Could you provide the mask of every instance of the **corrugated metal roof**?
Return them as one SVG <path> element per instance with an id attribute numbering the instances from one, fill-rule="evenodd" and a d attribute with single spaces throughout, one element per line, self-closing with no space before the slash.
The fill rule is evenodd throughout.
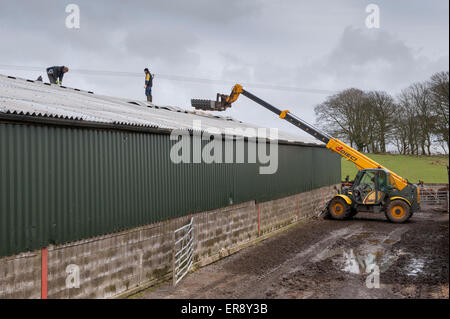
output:
<path id="1" fill-rule="evenodd" d="M 201 120 L 202 128 L 216 127 L 224 134 L 226 128 L 236 129 L 257 128 L 256 126 L 238 121 L 232 118 L 213 115 L 197 111 L 189 111 L 175 106 L 158 106 L 148 102 L 100 95 L 91 92 L 19 78 L 0 75 L 0 113 L 7 113 L 61 118 L 66 119 L 104 123 L 128 125 L 166 129 L 192 129 L 193 120 Z M 285 141 L 321 145 L 322 143 L 312 138 L 280 131 L 278 138 Z"/>

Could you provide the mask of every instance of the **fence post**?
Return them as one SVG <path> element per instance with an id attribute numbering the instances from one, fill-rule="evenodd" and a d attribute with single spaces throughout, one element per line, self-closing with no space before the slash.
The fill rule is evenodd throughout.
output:
<path id="1" fill-rule="evenodd" d="M 48 271 L 48 252 L 47 247 L 43 248 L 42 247 L 41 254 L 41 299 L 47 299 L 47 291 Z"/>

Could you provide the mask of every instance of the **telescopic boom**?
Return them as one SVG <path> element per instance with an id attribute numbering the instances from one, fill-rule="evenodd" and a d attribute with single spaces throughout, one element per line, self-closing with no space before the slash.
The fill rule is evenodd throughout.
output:
<path id="1" fill-rule="evenodd" d="M 223 111 L 230 107 L 238 98 L 241 94 L 276 114 L 281 118 L 301 129 L 322 142 L 325 143 L 327 148 L 355 164 L 358 169 L 368 169 L 373 168 L 384 169 L 389 172 L 392 179 L 391 183 L 395 184 L 397 189 L 401 190 L 408 184 L 407 180 L 398 175 L 336 138 L 330 136 L 294 115 L 288 110 L 281 110 L 263 100 L 249 92 L 243 89 L 242 85 L 236 84 L 229 95 L 217 94 L 217 101 L 192 99 L 190 104 L 197 109 L 213 111 Z"/>

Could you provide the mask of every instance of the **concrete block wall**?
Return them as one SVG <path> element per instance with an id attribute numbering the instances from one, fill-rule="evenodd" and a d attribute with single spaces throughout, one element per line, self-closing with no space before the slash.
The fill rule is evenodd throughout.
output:
<path id="1" fill-rule="evenodd" d="M 41 297 L 41 255 L 40 251 L 34 251 L 19 254 L 17 255 L 0 259 L 0 298 L 27 299 L 35 299 Z"/>
<path id="2" fill-rule="evenodd" d="M 334 184 L 334 186 L 326 186 L 306 192 L 283 198 L 262 203 L 259 204 L 260 218 L 260 227 L 262 233 L 267 233 L 294 222 L 299 219 L 306 218 L 317 214 L 322 210 L 326 203 L 337 191 Z"/>
<path id="3" fill-rule="evenodd" d="M 178 218 L 118 233 L 111 234 L 60 246 L 50 247 L 48 251 L 48 298 L 106 298 L 114 296 L 141 285 L 159 279 L 172 271 L 172 251 L 174 243 L 173 234 L 174 230 L 189 222 L 189 215 Z M 67 266 L 72 264 L 80 266 L 80 288 L 66 288 Z"/>
<path id="4" fill-rule="evenodd" d="M 255 238 L 258 236 L 258 228 L 257 230 L 258 217 L 255 211 L 255 201 L 250 201 L 210 211 L 200 213 L 194 215 L 194 231 L 195 247 L 194 260 L 197 261 L 202 258 L 216 254 L 222 249 L 226 249 Z"/>
<path id="5" fill-rule="evenodd" d="M 174 230 L 189 223 L 190 215 L 141 227 L 129 230 L 56 246 L 48 247 L 47 280 L 47 298 L 110 298 L 130 290 L 148 286 L 170 276 L 172 270 L 174 239 Z M 312 191 L 258 204 L 253 201 L 238 204 L 210 211 L 194 214 L 194 260 L 199 262 L 226 249 L 235 248 L 258 237 L 295 221 L 316 214 L 323 206 L 327 198 L 337 191 L 331 186 L 317 189 Z M 41 250 L 0 259 L 0 298 L 41 298 Z M 70 269 L 74 264 L 79 270 L 80 287 L 67 288 L 66 283 L 70 274 Z"/>

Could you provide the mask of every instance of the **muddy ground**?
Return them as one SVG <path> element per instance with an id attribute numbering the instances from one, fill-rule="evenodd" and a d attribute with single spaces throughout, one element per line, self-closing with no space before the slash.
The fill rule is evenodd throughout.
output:
<path id="1" fill-rule="evenodd" d="M 341 221 L 314 219 L 299 225 L 292 229 L 239 252 L 190 274 L 180 282 L 175 289 L 169 282 L 152 288 L 131 297 L 136 298 L 342 298 L 449 298 L 449 215 L 441 212 L 424 211 L 416 213 L 406 224 L 393 224 L 386 221 L 384 215 L 362 214 L 356 216 L 353 220 Z M 379 285 L 377 285 L 376 274 L 379 268 Z"/>

